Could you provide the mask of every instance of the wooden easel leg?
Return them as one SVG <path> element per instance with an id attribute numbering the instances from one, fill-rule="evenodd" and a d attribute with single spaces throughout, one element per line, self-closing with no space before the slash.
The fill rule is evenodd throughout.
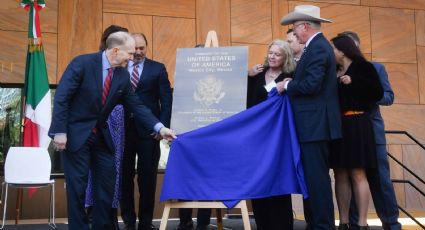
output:
<path id="1" fill-rule="evenodd" d="M 162 220 L 161 218 L 160 230 L 166 230 L 166 228 L 170 212 L 171 207 L 169 206 L 171 206 L 169 202 L 166 202 L 165 205 L 163 213 Z"/>
<path id="2" fill-rule="evenodd" d="M 22 188 L 18 188 L 16 204 L 15 222 L 15 224 L 18 224 L 21 216 L 21 211 L 23 195 L 23 190 Z"/>
<path id="3" fill-rule="evenodd" d="M 204 47 L 219 47 L 218 39 L 216 31 L 212 30 L 208 32 L 207 37 L 205 42 Z"/>
<path id="4" fill-rule="evenodd" d="M 244 228 L 246 230 L 251 230 L 250 222 L 249 221 L 249 216 L 246 202 L 247 201 L 243 200 L 241 202 L 241 211 L 243 220 Z"/>
<path id="5" fill-rule="evenodd" d="M 217 224 L 217 229 L 219 230 L 223 230 L 223 222 L 221 209 L 217 208 L 216 210 Z"/>
<path id="6" fill-rule="evenodd" d="M 221 209 L 228 208 L 221 202 L 216 201 L 208 202 L 195 202 L 197 201 L 180 202 L 166 201 L 164 207 L 163 215 L 162 217 L 160 226 L 160 230 L 165 230 L 167 223 L 171 207 L 172 208 L 212 208 L 216 209 L 217 223 L 217 229 L 223 230 L 223 226 L 222 213 Z M 234 208 L 238 208 L 241 209 L 244 227 L 245 230 L 251 230 L 248 212 L 247 204 L 245 200 L 241 200 Z"/>

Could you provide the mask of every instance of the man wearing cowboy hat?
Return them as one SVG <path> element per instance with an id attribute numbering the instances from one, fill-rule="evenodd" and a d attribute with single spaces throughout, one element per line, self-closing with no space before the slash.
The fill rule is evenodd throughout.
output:
<path id="1" fill-rule="evenodd" d="M 282 18 L 281 25 L 287 25 L 292 24 L 294 34 L 301 44 L 305 44 L 305 50 L 297 65 L 293 79 L 287 79 L 277 84 L 277 88 L 280 93 L 286 92 L 290 96 L 293 108 L 297 133 L 301 149 L 301 158 L 304 170 L 309 197 L 304 201 L 304 212 L 309 229 L 335 229 L 331 182 L 329 175 L 328 155 L 331 140 L 341 138 L 341 124 L 337 90 L 336 63 L 332 47 L 320 31 L 321 22 L 327 23 L 332 21 L 320 17 L 320 8 L 312 5 L 300 5 L 295 7 L 294 11 Z"/>

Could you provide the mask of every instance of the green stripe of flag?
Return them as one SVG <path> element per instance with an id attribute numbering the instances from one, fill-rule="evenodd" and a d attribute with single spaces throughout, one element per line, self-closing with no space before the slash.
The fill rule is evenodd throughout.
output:
<path id="1" fill-rule="evenodd" d="M 25 88 L 26 104 L 30 104 L 34 109 L 44 96 L 49 89 L 48 77 L 47 72 L 44 53 L 41 45 L 31 45 L 31 43 L 28 47 L 27 60 L 25 78 Z M 32 47 L 36 47 L 36 48 L 31 52 Z"/>

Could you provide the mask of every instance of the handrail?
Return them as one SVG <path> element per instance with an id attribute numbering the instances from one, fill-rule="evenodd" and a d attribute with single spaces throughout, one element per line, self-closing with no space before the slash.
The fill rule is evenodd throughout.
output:
<path id="1" fill-rule="evenodd" d="M 386 130 L 385 133 L 388 134 L 400 134 L 405 135 L 413 141 L 424 150 L 425 150 L 425 146 L 421 143 L 409 133 L 407 131 L 393 130 Z M 397 159 L 387 151 L 387 155 L 392 159 L 405 170 L 415 177 L 415 178 L 423 184 L 425 184 L 425 181 L 416 174 L 411 170 L 405 166 L 402 162 Z M 425 193 L 421 190 L 409 180 L 392 179 L 393 184 L 394 183 L 401 183 L 408 184 L 411 186 L 423 196 L 425 197 Z M 404 209 L 398 205 L 398 208 L 411 219 L 418 225 L 423 229 L 425 229 L 425 226 L 420 223 L 415 217 L 410 214 Z"/>
<path id="2" fill-rule="evenodd" d="M 385 133 L 388 134 L 403 134 L 407 136 L 417 144 L 423 149 L 425 150 L 425 146 L 423 145 L 415 138 L 409 133 L 407 131 L 393 130 L 386 130 Z"/>
<path id="3" fill-rule="evenodd" d="M 398 206 L 399 209 L 410 218 L 423 229 L 425 229 L 425 226 L 423 225 L 414 217 L 404 209 L 402 207 Z"/>
<path id="4" fill-rule="evenodd" d="M 393 179 L 392 178 L 392 182 L 395 183 L 402 183 L 411 185 L 411 186 L 423 196 L 425 197 L 425 193 L 421 190 L 409 180 Z"/>
<path id="5" fill-rule="evenodd" d="M 416 174 L 411 170 L 408 168 L 401 162 L 388 152 L 387 151 L 387 155 L 391 158 L 399 165 L 404 169 L 407 171 L 418 180 L 423 184 L 425 185 L 425 181 Z"/>
<path id="6" fill-rule="evenodd" d="M 407 131 L 393 130 L 386 130 L 385 133 L 388 134 L 403 134 L 410 138 L 413 141 L 423 149 L 425 150 L 425 146 L 423 145 L 415 138 L 409 133 Z M 411 170 L 405 166 L 405 165 L 392 155 L 388 152 L 387 153 L 390 158 L 391 158 L 399 165 L 404 169 L 407 171 L 423 184 L 425 185 L 425 181 L 416 174 Z"/>
<path id="7" fill-rule="evenodd" d="M 425 196 L 425 193 L 421 190 L 409 180 L 392 179 L 392 182 L 395 183 L 402 183 L 411 185 L 411 186 L 423 196 Z M 410 218 L 423 229 L 425 229 L 425 226 L 423 225 L 414 217 L 404 209 L 398 205 L 398 208 Z"/>

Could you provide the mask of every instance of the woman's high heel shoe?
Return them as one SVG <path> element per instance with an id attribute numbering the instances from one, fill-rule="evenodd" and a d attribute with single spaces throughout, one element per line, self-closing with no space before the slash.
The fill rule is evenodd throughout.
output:
<path id="1" fill-rule="evenodd" d="M 344 224 L 341 223 L 338 227 L 338 230 L 350 230 L 349 225 L 348 223 Z"/>

